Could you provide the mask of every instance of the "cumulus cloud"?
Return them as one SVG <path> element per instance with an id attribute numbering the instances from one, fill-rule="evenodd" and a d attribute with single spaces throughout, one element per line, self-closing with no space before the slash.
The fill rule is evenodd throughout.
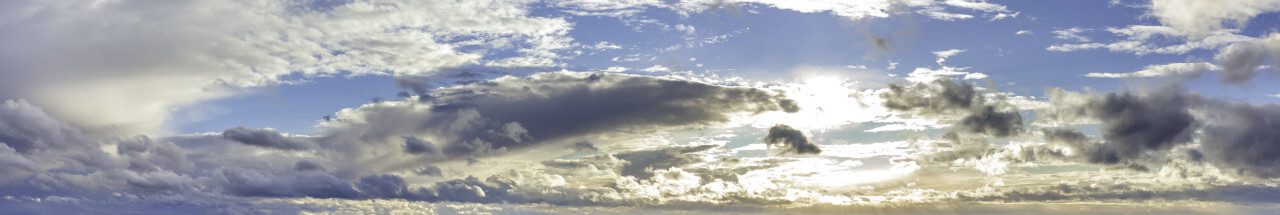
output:
<path id="1" fill-rule="evenodd" d="M 1015 110 L 1009 110 L 1006 104 L 996 101 L 990 102 L 968 82 L 951 80 L 943 78 L 927 83 L 919 83 L 912 85 L 889 84 L 888 91 L 879 96 L 884 100 L 883 106 L 891 110 L 932 117 L 942 117 L 958 115 L 962 116 L 955 124 L 954 128 L 973 133 L 981 133 L 1000 137 L 1013 135 L 1021 131 L 1023 126 L 1020 114 Z"/>
<path id="2" fill-rule="evenodd" d="M 1280 1 L 1270 0 L 1227 0 L 1215 2 L 1160 0 L 1154 0 L 1149 6 L 1150 14 L 1156 17 L 1163 25 L 1175 28 L 1194 38 L 1201 38 L 1207 36 L 1211 32 L 1226 28 L 1240 28 L 1251 19 L 1262 13 L 1280 11 Z"/>
<path id="3" fill-rule="evenodd" d="M 1168 149 L 1173 146 L 1190 142 L 1197 121 L 1188 110 L 1188 107 L 1201 102 L 1199 97 L 1182 93 L 1180 89 L 1161 89 L 1141 96 L 1128 92 L 1107 94 L 1089 97 L 1084 100 L 1056 100 L 1053 112 L 1042 112 L 1046 118 L 1064 118 L 1068 119 L 1080 117 L 1087 117 L 1100 122 L 1103 138 L 1106 142 L 1103 146 L 1108 153 L 1113 153 L 1121 159 L 1137 158 L 1147 151 Z M 1053 97 L 1068 97 L 1065 91 L 1053 90 Z"/>
<path id="4" fill-rule="evenodd" d="M 823 151 L 805 136 L 802 131 L 797 130 L 786 125 L 779 124 L 769 129 L 768 134 L 762 140 L 768 145 L 781 145 L 783 154 L 787 153 L 804 154 L 819 154 Z"/>
<path id="5" fill-rule="evenodd" d="M 1237 104 L 1230 104 L 1212 112 L 1221 118 L 1216 120 L 1204 129 L 1204 136 L 1200 147 L 1203 151 L 1206 158 L 1219 164 L 1221 168 L 1234 171 L 1238 174 L 1269 178 L 1280 177 L 1280 135 L 1275 132 L 1280 126 L 1280 105 L 1271 104 L 1263 105 Z"/>

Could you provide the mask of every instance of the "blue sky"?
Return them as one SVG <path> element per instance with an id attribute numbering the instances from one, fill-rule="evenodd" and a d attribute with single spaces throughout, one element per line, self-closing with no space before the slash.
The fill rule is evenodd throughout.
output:
<path id="1" fill-rule="evenodd" d="M 887 213 L 1156 213 L 1264 213 L 1278 208 L 1280 137 L 1270 132 L 1280 126 L 1280 86 L 1275 85 L 1280 54 L 1280 0 L 1183 1 L 987 1 L 983 0 L 745 1 L 346 1 L 260 1 L 187 0 L 166 2 L 65 0 L 0 3 L 0 94 L 0 203 L 12 213 L 59 214 L 110 208 L 142 213 L 476 213 L 555 214 L 570 212 L 677 213 L 775 213 L 817 214 L 868 211 Z"/>

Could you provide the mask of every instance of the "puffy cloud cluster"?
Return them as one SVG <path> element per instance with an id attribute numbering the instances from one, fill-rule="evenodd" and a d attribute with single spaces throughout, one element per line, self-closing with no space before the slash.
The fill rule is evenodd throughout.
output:
<path id="1" fill-rule="evenodd" d="M 955 119 L 953 128 L 966 132 L 984 134 L 1000 137 L 1015 135 L 1023 130 L 1022 117 L 1017 111 L 998 101 L 989 102 L 983 94 L 979 94 L 972 85 L 967 82 L 941 78 L 928 83 L 919 83 L 912 85 L 890 84 L 887 91 L 879 96 L 884 100 L 883 106 L 891 110 L 930 117 L 944 117 L 958 115 L 963 117 Z"/>
<path id="2" fill-rule="evenodd" d="M 1054 103 L 1053 107 L 1038 112 L 1042 117 L 1067 121 L 1100 123 L 1101 141 L 1097 142 L 1073 129 L 1045 129 L 1044 136 L 1048 142 L 1066 146 L 1090 163 L 1140 165 L 1162 165 L 1169 162 L 1169 157 L 1199 162 L 1203 161 L 1220 169 L 1226 174 L 1264 178 L 1280 177 L 1280 167 L 1273 156 L 1280 152 L 1278 138 L 1270 129 L 1278 125 L 1274 120 L 1280 112 L 1274 105 L 1259 105 L 1209 98 L 1187 92 L 1177 87 L 1166 87 L 1139 94 L 1129 92 L 1094 95 L 1054 90 L 1050 92 Z"/>

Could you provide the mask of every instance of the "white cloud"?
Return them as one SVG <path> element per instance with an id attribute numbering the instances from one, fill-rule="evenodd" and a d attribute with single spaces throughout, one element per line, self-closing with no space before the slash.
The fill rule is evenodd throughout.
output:
<path id="1" fill-rule="evenodd" d="M 1103 78 L 1128 78 L 1151 77 L 1193 76 L 1198 76 L 1203 73 L 1212 70 L 1221 70 L 1221 67 L 1210 63 L 1200 62 L 1198 63 L 1177 63 L 1158 65 L 1148 65 L 1143 70 L 1127 73 L 1089 73 L 1085 75 L 1086 77 Z"/>
<path id="2" fill-rule="evenodd" d="M 642 69 L 639 71 L 650 72 L 669 72 L 672 70 L 671 69 L 661 65 L 655 65 L 650 67 Z"/>
<path id="3" fill-rule="evenodd" d="M 1155 0 L 1149 6 L 1150 14 L 1158 19 L 1163 25 L 1175 28 L 1180 32 L 1191 38 L 1202 38 L 1222 29 L 1230 29 L 1243 27 L 1251 19 L 1263 13 L 1280 11 L 1280 0 L 1236 0 L 1202 1 Z"/>
<path id="4" fill-rule="evenodd" d="M 1073 27 L 1071 28 L 1065 29 L 1052 31 L 1052 33 L 1056 34 L 1055 38 L 1065 40 L 1069 40 L 1079 42 L 1088 42 L 1091 40 L 1087 37 L 1081 36 L 1079 34 L 1092 29 L 1085 29 L 1077 27 Z"/>
<path id="5" fill-rule="evenodd" d="M 916 12 L 927 16 L 934 19 L 949 21 L 968 19 L 973 18 L 973 15 L 952 13 L 946 12 L 943 7 L 932 6 L 930 7 L 926 7 L 923 9 Z"/>
<path id="6" fill-rule="evenodd" d="M 621 49 L 622 47 L 616 44 L 608 42 L 609 41 L 602 41 L 588 47 L 593 49 L 600 50 L 606 50 Z"/>
<path id="7" fill-rule="evenodd" d="M 193 1 L 120 2 L 116 1 L 24 1 L 3 3 L 0 19 L 12 21 L 0 26 L 0 31 L 7 32 L 0 58 L 4 74 L 27 74 L 4 77 L 2 98 L 24 98 L 47 109 L 50 113 L 91 130 L 115 130 L 126 133 L 155 132 L 175 108 L 236 94 L 235 88 L 281 84 L 279 77 L 289 74 L 332 75 L 348 71 L 353 74 L 426 74 L 438 69 L 478 63 L 511 67 L 555 65 L 554 60 L 561 58 L 555 51 L 566 49 L 572 41 L 564 36 L 571 26 L 567 21 L 556 18 L 528 17 L 522 1 L 502 1 L 489 4 L 425 1 L 352 2 L 334 5 L 310 4 L 294 1 L 233 1 L 197 0 Z M 525 44 L 516 50 L 521 56 L 489 62 L 478 52 L 458 52 L 459 45 L 443 43 L 438 38 L 474 35 L 473 47 L 496 50 L 512 49 L 511 43 Z M 91 40 L 81 35 L 95 35 Z M 91 91 L 95 96 L 83 96 Z"/>
<path id="8" fill-rule="evenodd" d="M 967 0 L 947 0 L 943 3 L 953 6 L 962 8 L 966 8 L 976 10 L 987 12 L 1006 12 L 1010 11 L 1005 6 L 1001 5 L 978 0 L 971 1 Z"/>
<path id="9" fill-rule="evenodd" d="M 965 51 L 967 51 L 963 49 L 949 49 L 951 50 L 937 51 L 931 52 L 934 54 L 939 58 L 935 61 L 941 66 L 944 61 L 945 63 L 946 58 L 956 55 Z"/>
<path id="10" fill-rule="evenodd" d="M 696 33 L 696 28 L 692 26 L 681 24 L 679 24 L 674 28 L 678 31 L 682 32 L 687 35 L 695 35 Z"/>
<path id="11" fill-rule="evenodd" d="M 1033 33 L 1032 31 L 1028 30 L 1020 30 L 1014 33 L 1017 35 L 1029 35 Z"/>
<path id="12" fill-rule="evenodd" d="M 602 70 L 599 71 L 608 72 L 624 72 L 630 70 L 626 67 L 618 66 L 615 66 Z"/>
<path id="13" fill-rule="evenodd" d="M 1008 18 L 1015 18 L 1021 13 L 1019 12 L 1014 12 L 1016 13 L 1009 14 L 1003 13 L 999 13 L 991 18 L 989 21 L 994 21 L 1003 19 Z"/>

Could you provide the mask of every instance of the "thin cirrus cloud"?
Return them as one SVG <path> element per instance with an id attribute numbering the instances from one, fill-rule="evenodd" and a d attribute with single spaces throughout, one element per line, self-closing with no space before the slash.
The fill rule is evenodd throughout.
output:
<path id="1" fill-rule="evenodd" d="M 1093 21 L 1074 19 L 1081 12 L 1050 6 L 970 0 L 924 1 L 894 0 L 838 1 L 375 1 L 65 1 L 0 2 L 0 127 L 0 207 L 5 213 L 44 214 L 117 212 L 250 214 L 271 213 L 482 213 L 553 214 L 571 212 L 618 213 L 1023 213 L 1266 213 L 1279 207 L 1280 108 L 1272 102 L 1278 89 L 1262 82 L 1274 77 L 1280 36 L 1264 30 L 1280 3 L 1273 0 L 1234 0 L 1214 3 L 1158 1 L 1112 9 L 1121 3 L 1076 6 L 1144 19 Z M 403 91 L 337 110 L 320 120 L 299 123 L 233 108 L 214 121 L 269 121 L 268 125 L 307 124 L 311 132 L 246 125 L 191 132 L 175 130 L 182 109 L 235 103 L 251 90 L 309 85 L 346 90 L 367 87 L 330 77 L 366 77 Z M 278 96 L 338 99 L 344 95 L 309 92 Z M 1100 78 L 1125 78 L 1123 84 L 1099 83 Z M 958 34 L 938 29 L 979 29 Z M 868 43 L 836 43 L 864 37 Z"/>

